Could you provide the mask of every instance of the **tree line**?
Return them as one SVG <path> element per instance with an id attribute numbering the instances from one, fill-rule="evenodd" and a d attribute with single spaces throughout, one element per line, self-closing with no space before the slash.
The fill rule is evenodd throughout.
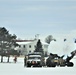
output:
<path id="1" fill-rule="evenodd" d="M 9 31 L 4 27 L 0 27 L 0 50 L 1 62 L 3 62 L 3 56 L 7 56 L 8 58 L 7 62 L 9 62 L 9 59 L 10 55 L 18 55 L 19 54 L 15 49 L 14 51 L 14 47 L 18 46 L 17 42 L 16 44 L 16 39 L 17 37 L 14 33 L 13 35 L 9 33 Z"/>

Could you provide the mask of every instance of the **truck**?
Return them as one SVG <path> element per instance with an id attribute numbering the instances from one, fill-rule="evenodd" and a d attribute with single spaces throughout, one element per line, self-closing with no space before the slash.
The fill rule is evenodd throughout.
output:
<path id="1" fill-rule="evenodd" d="M 26 66 L 28 67 L 32 67 L 30 66 L 35 67 L 42 67 L 43 66 L 45 62 L 44 61 L 44 56 L 43 58 L 42 53 L 38 52 L 34 52 L 29 54 L 28 53 L 28 58 L 26 62 Z"/>

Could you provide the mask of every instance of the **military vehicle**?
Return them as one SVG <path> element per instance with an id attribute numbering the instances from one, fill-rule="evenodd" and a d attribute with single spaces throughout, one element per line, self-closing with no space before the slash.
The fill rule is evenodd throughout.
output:
<path id="1" fill-rule="evenodd" d="M 71 56 L 67 56 L 67 58 L 65 59 L 63 59 L 64 55 L 63 56 L 59 56 L 56 54 L 54 54 L 50 53 L 50 54 L 46 61 L 46 66 L 49 67 L 64 66 L 73 67 L 74 65 L 74 63 L 70 61 L 76 54 L 76 50 L 71 52 Z"/>
<path id="2" fill-rule="evenodd" d="M 39 52 L 36 52 L 28 54 L 28 58 L 26 62 L 26 66 L 29 67 L 33 66 L 34 67 L 42 67 L 44 62 L 43 61 L 43 57 L 41 53 Z"/>

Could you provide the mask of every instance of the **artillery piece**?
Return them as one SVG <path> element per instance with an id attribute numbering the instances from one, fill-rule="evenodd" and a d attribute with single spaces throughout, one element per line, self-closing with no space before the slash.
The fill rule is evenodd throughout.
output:
<path id="1" fill-rule="evenodd" d="M 76 54 L 76 50 L 71 52 L 71 56 L 67 56 L 67 58 L 65 59 L 63 59 L 64 55 L 63 56 L 59 56 L 56 54 L 54 54 L 50 53 L 50 54 L 46 61 L 46 66 L 49 67 L 64 66 L 73 67 L 74 66 L 73 62 L 70 62 L 70 61 Z"/>

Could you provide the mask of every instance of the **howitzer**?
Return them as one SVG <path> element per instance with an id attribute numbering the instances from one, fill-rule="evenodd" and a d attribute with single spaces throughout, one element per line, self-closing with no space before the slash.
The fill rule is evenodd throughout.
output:
<path id="1" fill-rule="evenodd" d="M 65 59 L 63 59 L 64 55 L 62 56 L 61 57 L 56 54 L 50 54 L 50 55 L 46 61 L 46 66 L 49 67 L 64 66 L 73 67 L 74 66 L 73 62 L 70 62 L 70 61 L 76 54 L 76 50 L 71 52 L 71 56 L 67 56 L 67 58 Z"/>

